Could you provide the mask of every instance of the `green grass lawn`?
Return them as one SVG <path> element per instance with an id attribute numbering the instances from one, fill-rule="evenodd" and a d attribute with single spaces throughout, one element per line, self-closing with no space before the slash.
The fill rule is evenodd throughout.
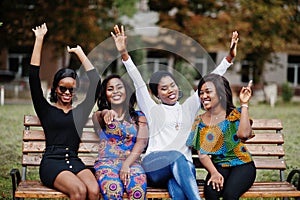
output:
<path id="1" fill-rule="evenodd" d="M 9 174 L 11 168 L 17 168 L 21 170 L 21 146 L 23 125 L 22 124 L 24 114 L 35 114 L 32 105 L 6 105 L 4 106 L 0 106 L 0 139 L 1 143 L 0 148 L 0 159 L 1 163 L 0 168 L 0 199 L 11 199 L 11 182 Z M 278 118 L 283 120 L 285 139 L 285 144 L 284 144 L 286 155 L 286 161 L 288 169 L 286 171 L 286 176 L 293 168 L 300 168 L 300 160 L 299 156 L 300 150 L 300 125 L 299 127 L 300 119 L 300 103 L 291 103 L 289 104 L 279 104 L 272 108 L 268 105 L 264 104 L 250 105 L 250 114 L 252 118 Z M 257 179 L 265 180 L 269 180 L 273 179 L 273 175 L 271 171 L 270 173 L 258 173 Z"/>

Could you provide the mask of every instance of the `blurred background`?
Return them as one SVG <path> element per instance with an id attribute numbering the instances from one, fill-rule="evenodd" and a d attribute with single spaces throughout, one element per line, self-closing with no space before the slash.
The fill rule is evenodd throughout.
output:
<path id="1" fill-rule="evenodd" d="M 80 44 L 87 54 L 91 52 L 109 38 L 115 24 L 122 24 L 131 32 L 132 40 L 137 47 L 130 52 L 136 63 L 145 66 L 142 73 L 146 80 L 152 72 L 164 68 L 171 71 L 175 70 L 188 80 L 192 88 L 197 84 L 197 80 L 211 69 L 210 60 L 218 64 L 228 52 L 232 32 L 237 30 L 239 34 L 238 55 L 234 62 L 225 75 L 229 80 L 235 93 L 250 80 L 254 81 L 254 94 L 257 101 L 269 102 L 273 107 L 278 100 L 289 101 L 296 101 L 300 95 L 300 4 L 298 0 L 166 0 L 54 0 L 49 1 L 37 0 L 0 0 L 0 67 L 1 103 L 20 102 L 30 100 L 28 81 L 28 70 L 34 39 L 32 28 L 46 22 L 48 29 L 43 50 L 42 61 L 41 77 L 46 96 L 54 74 L 59 68 L 68 67 L 80 70 L 80 64 L 75 56 L 66 53 L 66 46 Z M 102 77 L 112 73 L 124 74 L 124 69 L 116 53 L 112 56 L 108 53 L 102 52 L 102 61 L 94 58 L 96 66 L 105 63 L 99 71 Z M 176 35 L 169 34 L 164 30 L 172 30 L 193 39 L 207 51 L 208 56 L 192 53 L 188 60 L 178 51 L 188 53 L 193 51 L 193 45 L 180 39 L 176 40 Z"/>
<path id="2" fill-rule="evenodd" d="M 11 199 L 12 192 L 9 171 L 13 168 L 21 168 L 22 131 L 24 128 L 22 123 L 24 114 L 35 114 L 32 105 L 28 82 L 28 70 L 34 39 L 32 28 L 43 23 L 47 24 L 48 32 L 45 38 L 42 56 L 42 66 L 40 75 L 45 93 L 47 97 L 54 73 L 60 68 L 65 67 L 75 68 L 81 76 L 81 87 L 85 87 L 86 79 L 81 69 L 81 64 L 75 56 L 66 52 L 66 46 L 81 45 L 83 49 L 97 69 L 102 77 L 112 73 L 117 73 L 126 76 L 124 68 L 116 51 L 110 34 L 115 24 L 123 24 L 128 32 L 128 46 L 130 53 L 146 81 L 153 72 L 160 69 L 167 69 L 180 77 L 180 85 L 183 92 L 188 93 L 198 84 L 199 78 L 213 69 L 228 53 L 232 32 L 237 30 L 239 34 L 238 52 L 233 65 L 228 70 L 225 75 L 230 82 L 235 95 L 239 92 L 240 87 L 247 84 L 250 79 L 254 81 L 253 91 L 254 95 L 251 101 L 250 116 L 254 118 L 278 118 L 283 120 L 285 136 L 288 168 L 286 174 L 293 168 L 299 168 L 299 147 L 299 129 L 300 75 L 300 5 L 299 0 L 0 0 L 0 142 L 0 199 Z M 257 179 L 271 179 L 275 177 L 270 173 L 259 175 Z M 33 179 L 38 178 L 38 172 L 29 170 L 29 177 Z M 277 105 L 274 110 L 269 107 Z"/>

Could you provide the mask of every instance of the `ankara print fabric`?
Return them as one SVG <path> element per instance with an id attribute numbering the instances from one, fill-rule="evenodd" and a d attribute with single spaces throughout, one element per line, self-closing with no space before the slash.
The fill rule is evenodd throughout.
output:
<path id="1" fill-rule="evenodd" d="M 130 168 L 130 178 L 126 186 L 120 179 L 119 173 L 121 169 L 122 165 L 122 160 L 112 159 L 113 160 L 99 161 L 94 165 L 96 171 L 95 175 L 100 189 L 100 191 L 104 199 L 112 199 L 121 200 L 124 192 L 128 193 L 129 199 L 136 200 L 140 200 L 145 199 L 146 195 L 146 190 L 147 186 L 146 181 L 146 176 L 143 169 L 140 164 L 134 163 Z"/>
<path id="2" fill-rule="evenodd" d="M 100 191 L 104 199 L 122 199 L 123 193 L 126 192 L 130 199 L 145 199 L 147 183 L 146 180 L 146 176 L 143 168 L 142 168 L 140 160 L 136 160 L 130 167 L 130 179 L 128 183 L 124 185 L 119 176 L 122 164 L 130 154 L 136 142 L 137 138 L 138 128 L 136 124 L 131 120 L 129 122 L 125 120 L 121 121 L 114 120 L 111 124 L 107 125 L 104 129 L 99 131 L 99 139 L 98 156 L 96 162 L 95 160 L 94 168 L 96 171 L 96 176 L 100 189 Z M 144 116 L 142 112 L 137 111 L 138 116 Z"/>
<path id="3" fill-rule="evenodd" d="M 201 154 L 207 154 L 212 156 L 211 158 L 214 163 L 223 167 L 228 167 L 235 166 L 250 162 L 252 161 L 252 157 L 246 146 L 242 141 L 236 134 L 239 126 L 240 120 L 240 116 L 241 108 L 235 109 L 227 116 L 225 120 L 215 125 L 208 125 L 204 124 L 201 118 L 201 115 L 198 115 L 195 119 L 191 132 L 187 141 L 187 145 L 192 147 L 197 150 L 199 150 Z"/>

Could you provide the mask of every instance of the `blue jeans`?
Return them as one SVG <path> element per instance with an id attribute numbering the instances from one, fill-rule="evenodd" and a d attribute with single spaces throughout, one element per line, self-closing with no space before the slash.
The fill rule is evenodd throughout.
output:
<path id="1" fill-rule="evenodd" d="M 183 200 L 187 199 L 192 200 L 201 200 L 199 193 L 198 188 L 196 181 L 196 176 L 194 164 L 186 159 L 184 155 L 177 151 L 158 151 L 148 154 L 143 160 L 142 165 L 146 173 L 147 177 L 148 185 L 155 187 L 168 188 L 170 195 L 173 200 Z"/>

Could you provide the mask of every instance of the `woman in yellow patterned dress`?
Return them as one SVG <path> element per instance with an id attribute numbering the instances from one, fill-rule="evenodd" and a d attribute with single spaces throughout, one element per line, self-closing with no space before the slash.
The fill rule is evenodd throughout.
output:
<path id="1" fill-rule="evenodd" d="M 223 196 L 223 200 L 233 200 L 237 199 L 252 186 L 256 175 L 256 169 L 250 153 L 243 142 L 245 140 L 252 136 L 251 121 L 248 115 L 248 104 L 251 97 L 251 81 L 247 87 L 242 87 L 239 95 L 240 107 L 236 108 L 233 103 L 232 92 L 228 81 L 225 77 L 215 74 L 210 74 L 203 77 L 200 81 L 198 87 L 198 92 L 202 106 L 206 111 L 196 117 L 191 133 L 187 141 L 187 145 L 192 147 L 198 151 L 200 161 L 209 173 L 206 178 L 206 182 L 204 190 L 205 199 L 216 200 Z"/>

